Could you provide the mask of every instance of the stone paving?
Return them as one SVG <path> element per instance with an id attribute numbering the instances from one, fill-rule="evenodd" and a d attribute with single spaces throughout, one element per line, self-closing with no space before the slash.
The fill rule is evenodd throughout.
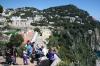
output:
<path id="1" fill-rule="evenodd" d="M 35 66 L 35 64 L 29 62 L 29 65 L 24 65 L 23 63 L 23 59 L 18 57 L 16 59 L 16 63 L 17 61 L 18 65 L 10 65 L 2 63 L 6 61 L 5 60 L 1 55 L 0 57 L 0 66 Z"/>

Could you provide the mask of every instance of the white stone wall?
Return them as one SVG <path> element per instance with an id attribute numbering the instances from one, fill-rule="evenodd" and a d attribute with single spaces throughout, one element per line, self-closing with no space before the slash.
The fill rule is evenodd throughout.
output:
<path id="1" fill-rule="evenodd" d="M 19 27 L 17 28 L 26 27 L 33 27 L 29 24 L 32 22 L 12 22 L 10 25 L 14 27 Z"/>

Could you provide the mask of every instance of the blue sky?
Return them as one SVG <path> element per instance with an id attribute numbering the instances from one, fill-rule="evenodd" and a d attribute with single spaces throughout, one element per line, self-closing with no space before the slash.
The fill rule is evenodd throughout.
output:
<path id="1" fill-rule="evenodd" d="M 29 6 L 30 7 L 34 7 L 40 9 L 45 9 L 49 7 L 57 6 L 64 5 L 73 4 L 80 8 L 81 9 L 88 11 L 90 15 L 97 19 L 98 20 L 100 20 L 100 0 L 0 0 L 0 4 L 5 8 L 15 8 Z"/>

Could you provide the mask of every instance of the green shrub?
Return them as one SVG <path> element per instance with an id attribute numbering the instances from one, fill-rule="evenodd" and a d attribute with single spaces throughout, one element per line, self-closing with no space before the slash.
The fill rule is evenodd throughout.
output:
<path id="1" fill-rule="evenodd" d="M 24 48 L 19 48 L 18 46 L 17 51 L 17 55 L 18 57 L 22 57 L 23 52 Z"/>
<path id="2" fill-rule="evenodd" d="M 22 43 L 24 40 L 22 36 L 23 35 L 17 34 L 15 35 L 13 35 L 11 36 L 9 44 L 13 45 L 14 46 L 19 47 Z"/>
<path id="3" fill-rule="evenodd" d="M 0 41 L 0 47 L 5 46 L 6 46 L 7 42 L 5 41 Z"/>
<path id="4" fill-rule="evenodd" d="M 64 61 L 60 62 L 57 66 L 68 66 L 70 65 L 66 63 L 68 62 L 62 62 Z"/>

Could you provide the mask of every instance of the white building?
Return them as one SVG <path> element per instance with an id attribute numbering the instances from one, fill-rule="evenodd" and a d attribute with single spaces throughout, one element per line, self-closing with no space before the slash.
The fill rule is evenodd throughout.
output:
<path id="1" fill-rule="evenodd" d="M 42 34 L 43 40 L 46 40 L 48 37 L 49 39 L 49 37 L 52 33 L 50 29 L 43 29 L 41 30 Z"/>
<path id="2" fill-rule="evenodd" d="M 5 22 L 6 20 L 6 18 L 2 17 L 0 17 L 0 22 Z"/>
<path id="3" fill-rule="evenodd" d="M 34 17 L 34 21 L 39 21 L 44 19 L 43 15 L 37 15 Z"/>
<path id="4" fill-rule="evenodd" d="M 0 27 L 4 27 L 5 26 L 6 18 L 2 17 L 0 17 Z"/>
<path id="5" fill-rule="evenodd" d="M 15 16 L 11 18 L 12 22 L 10 25 L 14 27 L 20 28 L 29 27 L 33 27 L 29 24 L 33 22 L 33 21 L 31 17 L 29 17 L 25 19 L 24 19 L 20 17 Z"/>

